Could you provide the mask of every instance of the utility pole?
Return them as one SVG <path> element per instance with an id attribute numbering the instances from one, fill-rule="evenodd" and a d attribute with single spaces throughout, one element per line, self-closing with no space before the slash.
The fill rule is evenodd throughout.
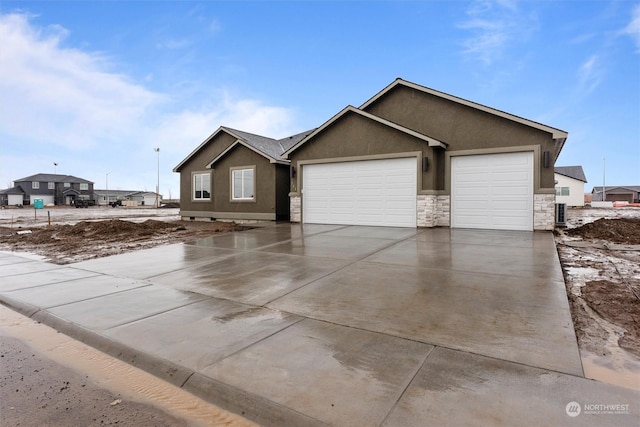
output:
<path id="1" fill-rule="evenodd" d="M 156 193 L 155 202 L 156 208 L 159 208 L 160 203 L 159 192 L 159 169 L 160 171 L 159 162 L 160 148 L 158 147 L 153 149 L 157 154 L 157 178 Z"/>
<path id="2" fill-rule="evenodd" d="M 605 174 L 606 176 L 605 169 L 606 163 L 606 158 L 603 158 L 603 185 L 602 189 L 603 197 L 602 202 L 606 201 L 605 180 Z"/>
<path id="3" fill-rule="evenodd" d="M 108 183 L 108 177 L 111 172 L 107 172 L 109 173 L 106 173 L 106 197 L 105 195 L 106 203 L 107 208 L 109 205 L 109 200 Z"/>

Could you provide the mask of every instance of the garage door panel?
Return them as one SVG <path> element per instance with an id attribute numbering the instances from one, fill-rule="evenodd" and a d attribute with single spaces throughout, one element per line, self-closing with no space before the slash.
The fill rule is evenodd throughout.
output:
<path id="1" fill-rule="evenodd" d="M 310 165 L 303 166 L 303 222 L 308 223 L 317 223 L 416 227 L 417 162 L 415 158 L 405 158 Z M 325 191 L 318 191 L 321 187 Z"/>
<path id="2" fill-rule="evenodd" d="M 488 228 L 514 230 L 533 230 L 533 152 L 516 153 L 494 154 L 471 156 L 452 157 L 451 166 L 451 226 L 462 228 Z"/>

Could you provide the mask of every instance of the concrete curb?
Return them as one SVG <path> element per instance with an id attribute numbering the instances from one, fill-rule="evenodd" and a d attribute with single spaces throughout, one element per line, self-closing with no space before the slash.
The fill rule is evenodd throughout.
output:
<path id="1" fill-rule="evenodd" d="M 265 426 L 274 426 L 293 425 L 301 427 L 327 426 L 327 424 L 257 395 L 245 391 L 208 377 L 164 359 L 142 352 L 74 323 L 62 319 L 41 308 L 12 298 L 5 295 L 0 295 L 0 303 L 23 315 L 48 326 L 70 337 L 153 375 L 224 409 L 237 414 Z"/>

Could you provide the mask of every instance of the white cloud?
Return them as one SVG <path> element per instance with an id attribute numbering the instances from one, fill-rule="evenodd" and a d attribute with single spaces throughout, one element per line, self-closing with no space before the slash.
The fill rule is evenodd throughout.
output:
<path id="1" fill-rule="evenodd" d="M 473 2 L 467 10 L 467 20 L 459 24 L 458 27 L 470 31 L 472 35 L 463 42 L 465 54 L 486 64 L 490 65 L 500 58 L 508 46 L 517 41 L 526 39 L 536 24 L 535 19 L 522 13 L 519 9 L 516 1 L 508 0 L 491 1 L 487 0 L 478 0 Z"/>
<path id="2" fill-rule="evenodd" d="M 579 91 L 583 94 L 588 94 L 594 90 L 601 82 L 603 78 L 603 72 L 600 58 L 596 55 L 592 55 L 582 64 L 578 70 Z"/>
<path id="3" fill-rule="evenodd" d="M 136 82 L 126 75 L 118 72 L 117 65 L 104 53 L 86 51 L 68 46 L 69 31 L 59 26 L 38 27 L 34 17 L 24 14 L 0 14 L 0 100 L 0 163 L 0 188 L 8 181 L 37 172 L 54 172 L 46 169 L 55 161 L 61 163 L 58 172 L 83 176 L 89 180 L 103 181 L 105 172 L 114 172 L 109 178 L 115 189 L 119 178 L 127 188 L 153 187 L 155 179 L 152 147 L 161 147 L 161 162 L 165 165 L 161 173 L 162 187 L 179 193 L 177 179 L 170 169 L 221 124 L 277 138 L 298 130 L 293 123 L 293 112 L 289 109 L 271 105 L 258 99 L 242 97 L 219 88 L 192 91 L 188 100 L 183 99 L 184 92 L 174 94 L 155 92 L 144 86 L 153 78 L 153 69 L 149 70 L 145 81 Z M 10 160 L 18 157 L 24 160 L 18 162 Z"/>
<path id="4" fill-rule="evenodd" d="M 637 48 L 637 52 L 640 53 L 640 5 L 637 5 L 633 8 L 632 13 L 631 20 L 628 25 L 624 28 L 622 32 L 632 37 L 635 43 Z"/>
<path id="5" fill-rule="evenodd" d="M 20 14 L 0 15 L 0 37 L 3 41 L 3 47 L 0 51 L 0 91 L 3 101 L 0 106 L 0 130 L 6 134 L 19 136 L 23 139 L 45 140 L 52 144 L 70 147 L 89 147 L 101 140 L 119 138 L 124 130 L 134 125 L 148 107 L 160 101 L 162 97 L 130 81 L 124 76 L 110 71 L 107 57 L 98 53 L 89 53 L 61 46 L 69 32 L 58 26 L 52 26 L 43 30 L 32 26 L 27 15 Z"/>

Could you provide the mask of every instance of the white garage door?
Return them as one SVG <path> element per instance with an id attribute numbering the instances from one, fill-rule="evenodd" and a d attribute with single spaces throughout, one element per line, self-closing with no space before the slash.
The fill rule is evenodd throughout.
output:
<path id="1" fill-rule="evenodd" d="M 303 222 L 308 223 L 408 227 L 416 227 L 417 162 L 416 158 L 376 160 L 307 165 L 303 166 Z"/>
<path id="2" fill-rule="evenodd" d="M 451 227 L 533 231 L 533 152 L 494 154 L 451 157 Z"/>

